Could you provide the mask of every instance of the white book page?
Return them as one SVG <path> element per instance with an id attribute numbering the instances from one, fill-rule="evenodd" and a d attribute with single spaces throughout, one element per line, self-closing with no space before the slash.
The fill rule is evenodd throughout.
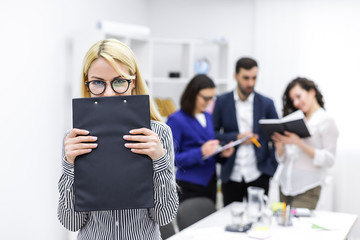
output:
<path id="1" fill-rule="evenodd" d="M 282 122 L 281 119 L 260 119 L 259 122 L 259 124 L 277 124 Z"/>
<path id="2" fill-rule="evenodd" d="M 304 113 L 300 110 L 298 110 L 280 119 L 261 119 L 259 120 L 259 124 L 276 124 L 280 123 L 287 122 L 300 119 L 304 119 L 305 117 Z"/>
<path id="3" fill-rule="evenodd" d="M 305 118 L 305 117 L 304 113 L 300 110 L 298 110 L 286 116 L 281 119 L 283 123 L 284 122 L 288 122 L 291 121 Z"/>

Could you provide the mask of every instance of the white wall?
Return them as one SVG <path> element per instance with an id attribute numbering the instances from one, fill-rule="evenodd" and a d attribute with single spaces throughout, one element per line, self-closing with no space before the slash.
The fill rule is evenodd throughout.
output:
<path id="1" fill-rule="evenodd" d="M 360 102 L 358 98 L 360 74 L 359 68 L 360 64 L 360 33 L 359 29 L 360 23 L 360 2 L 354 0 L 336 1 L 310 0 L 300 1 L 274 0 L 270 1 L 262 0 L 256 0 L 254 56 L 259 60 L 262 67 L 260 72 L 258 90 L 266 93 L 276 100 L 278 110 L 281 110 L 281 95 L 288 81 L 298 76 L 305 76 L 317 82 L 325 98 L 325 107 L 335 117 L 340 133 L 338 144 L 337 159 L 333 171 L 333 196 L 327 199 L 335 211 L 339 211 L 360 214 L 360 208 L 358 201 L 360 194 L 358 183 L 360 179 L 357 171 L 360 167 L 360 151 L 357 138 L 360 132 L 356 126 L 360 116 L 357 106 Z M 356 225 L 351 236 L 360 238 L 360 225 Z"/>
<path id="2" fill-rule="evenodd" d="M 0 120 L 1 132 L 0 205 L 0 239 L 66 239 L 68 235 L 57 220 L 56 211 L 58 194 L 57 183 L 60 173 L 60 162 L 62 139 L 65 130 L 71 126 L 70 107 L 74 77 L 80 69 L 73 69 L 71 41 L 78 28 L 92 28 L 97 20 L 104 19 L 151 26 L 152 35 L 161 37 L 198 38 L 226 37 L 231 45 L 231 69 L 240 56 L 253 56 L 259 61 L 260 69 L 257 90 L 273 98 L 280 112 L 280 96 L 287 82 L 298 75 L 307 76 L 318 82 L 324 94 L 328 110 L 335 115 L 341 134 L 339 141 L 337 165 L 334 171 L 334 193 L 333 204 L 335 210 L 360 214 L 357 202 L 360 195 L 360 191 L 357 187 L 360 151 L 355 138 L 359 133 L 356 123 L 359 116 L 357 108 L 358 102 L 360 49 L 359 44 L 360 3 L 355 0 L 300 1 L 290 0 L 196 0 L 136 0 L 72 1 L 18 0 L 0 2 L 0 45 L 2 49 L 0 62 L 2 91 L 1 116 Z M 353 236 L 360 236 L 360 229 L 357 225 Z"/>
<path id="3" fill-rule="evenodd" d="M 101 1 L 37 0 L 33 1 L 19 0 L 6 0 L 0 2 L 0 44 L 1 48 L 0 69 L 1 94 L 2 96 L 0 125 L 1 129 L 0 204 L 0 238 L 9 240 L 28 239 L 46 240 L 66 239 L 68 234 L 58 221 L 56 216 L 58 198 L 57 185 L 61 169 L 61 155 L 62 139 L 66 129 L 71 126 L 70 115 L 70 88 L 72 79 L 71 56 L 72 52 L 71 45 L 72 34 L 78 29 L 84 27 L 95 27 L 95 22 L 100 19 L 114 20 L 139 24 L 145 24 L 147 20 L 147 0 L 120 1 L 106 0 Z"/>
<path id="4" fill-rule="evenodd" d="M 152 36 L 158 37 L 202 39 L 219 39 L 224 38 L 228 40 L 230 47 L 230 60 L 229 73 L 231 78 L 232 72 L 235 67 L 235 63 L 240 55 L 253 55 L 254 11 L 254 2 L 251 0 L 227 0 L 223 1 L 219 0 L 184 0 L 180 1 L 176 0 L 151 0 L 149 7 L 150 16 L 149 17 L 149 25 L 152 31 Z M 210 77 L 212 72 L 210 68 Z M 235 80 L 231 83 L 235 84 Z"/>

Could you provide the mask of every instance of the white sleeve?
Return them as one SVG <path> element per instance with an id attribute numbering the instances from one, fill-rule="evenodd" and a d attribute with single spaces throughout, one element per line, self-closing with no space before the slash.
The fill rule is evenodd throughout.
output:
<path id="1" fill-rule="evenodd" d="M 336 125 L 334 120 L 328 117 L 320 127 L 320 139 L 322 147 L 321 148 L 317 148 L 313 149 L 315 150 L 313 165 L 320 167 L 330 167 L 334 164 L 336 151 L 337 141 L 337 140 L 339 133 Z"/>
<path id="2" fill-rule="evenodd" d="M 283 163 L 285 161 L 286 157 L 286 146 L 284 146 L 285 150 L 284 148 L 284 152 L 282 156 L 279 156 L 278 152 L 279 151 L 275 150 L 275 157 L 278 163 Z"/>

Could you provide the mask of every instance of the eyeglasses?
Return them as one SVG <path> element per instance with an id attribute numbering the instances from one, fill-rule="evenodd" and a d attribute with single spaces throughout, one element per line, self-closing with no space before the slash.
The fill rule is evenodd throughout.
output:
<path id="1" fill-rule="evenodd" d="M 204 96 L 200 94 L 197 94 L 206 102 L 210 101 L 214 99 L 214 96 Z"/>
<path id="2" fill-rule="evenodd" d="M 85 82 L 85 84 L 87 87 L 89 92 L 90 92 L 94 95 L 100 95 L 104 93 L 106 89 L 107 85 L 106 81 L 100 80 L 93 80 Z M 125 79 L 118 77 L 120 78 L 115 78 L 111 81 L 110 82 L 111 87 L 113 90 L 115 92 L 119 94 L 125 93 L 127 91 L 132 80 Z"/>

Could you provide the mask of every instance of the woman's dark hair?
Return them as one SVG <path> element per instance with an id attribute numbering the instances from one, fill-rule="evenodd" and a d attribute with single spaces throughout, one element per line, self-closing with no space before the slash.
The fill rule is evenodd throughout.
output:
<path id="1" fill-rule="evenodd" d="M 290 98 L 289 94 L 291 89 L 297 85 L 298 85 L 303 89 L 309 92 L 312 88 L 315 92 L 315 97 L 317 101 L 322 108 L 324 108 L 324 104 L 323 97 L 317 86 L 313 81 L 306 78 L 304 78 L 298 77 L 290 82 L 286 88 L 282 98 L 283 104 L 283 116 L 285 116 L 297 110 L 299 110 L 298 109 L 294 107 L 293 103 Z"/>
<path id="2" fill-rule="evenodd" d="M 211 88 L 215 88 L 215 85 L 212 79 L 211 79 L 207 76 L 203 74 L 199 74 L 192 78 L 188 84 L 187 85 L 183 93 L 182 94 L 180 101 L 180 109 L 191 116 L 194 116 L 195 105 L 196 103 L 196 98 L 198 94 L 202 89 Z"/>

